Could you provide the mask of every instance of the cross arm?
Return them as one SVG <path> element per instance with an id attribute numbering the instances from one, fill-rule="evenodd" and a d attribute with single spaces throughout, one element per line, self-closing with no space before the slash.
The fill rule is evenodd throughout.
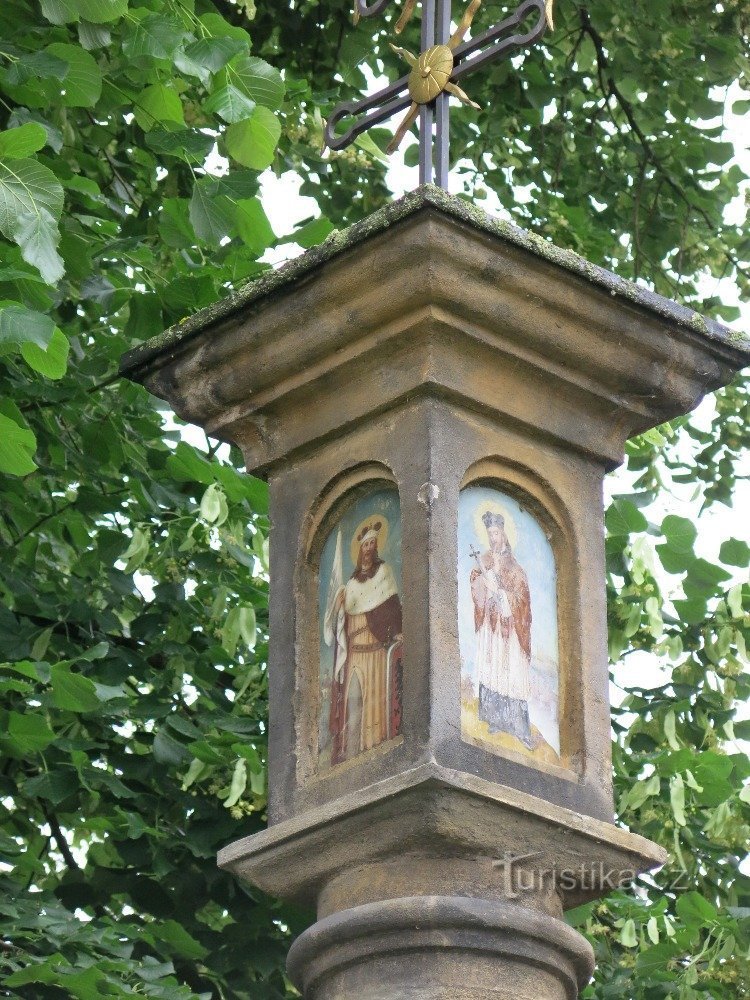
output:
<path id="1" fill-rule="evenodd" d="M 486 64 L 509 55 L 515 50 L 534 43 L 543 37 L 549 23 L 549 4 L 542 0 L 525 0 L 514 13 L 504 20 L 468 41 L 464 42 L 455 49 L 455 67 L 451 78 L 456 79 L 480 68 Z M 525 33 L 516 33 L 508 37 L 504 37 L 508 32 L 520 26 L 533 11 L 537 11 L 539 15 L 537 22 Z"/>
<path id="2" fill-rule="evenodd" d="M 357 101 L 349 101 L 339 104 L 327 119 L 324 132 L 326 146 L 334 150 L 344 149 L 362 133 L 388 119 L 411 104 L 411 98 L 408 92 L 408 76 L 404 76 L 393 84 L 371 96 Z M 350 117 L 357 118 L 361 116 L 343 133 L 337 136 L 335 132 L 336 126 L 344 119 Z"/>

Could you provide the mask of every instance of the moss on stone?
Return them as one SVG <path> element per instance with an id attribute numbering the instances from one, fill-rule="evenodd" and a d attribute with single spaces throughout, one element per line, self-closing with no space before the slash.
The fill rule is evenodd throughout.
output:
<path id="1" fill-rule="evenodd" d="M 210 327 L 220 324 L 241 311 L 245 312 L 269 297 L 287 289 L 329 261 L 423 209 L 436 209 L 476 229 L 519 247 L 608 291 L 613 295 L 620 295 L 636 305 L 694 332 L 747 353 L 750 363 L 750 339 L 700 315 L 691 310 L 593 264 L 572 251 L 560 248 L 536 234 L 525 231 L 508 222 L 490 216 L 482 209 L 435 186 L 426 185 L 390 204 L 343 231 L 333 230 L 324 242 L 278 268 L 269 272 L 218 302 L 181 321 L 123 356 L 120 373 L 130 376 L 160 355 L 172 354 L 187 341 Z"/>

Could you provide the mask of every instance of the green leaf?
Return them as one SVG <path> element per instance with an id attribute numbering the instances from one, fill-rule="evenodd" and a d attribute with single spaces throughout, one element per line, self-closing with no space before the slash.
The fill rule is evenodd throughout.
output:
<path id="1" fill-rule="evenodd" d="M 257 636 L 256 617 L 255 609 L 251 606 L 245 605 L 239 608 L 239 627 L 240 635 L 250 651 L 255 648 Z"/>
<path id="2" fill-rule="evenodd" d="M 36 438 L 32 431 L 26 426 L 21 426 L 15 421 L 0 412 L 0 472 L 18 476 L 25 476 L 35 471 L 37 467 L 32 458 L 36 450 Z"/>
<path id="3" fill-rule="evenodd" d="M 81 19 L 97 24 L 113 21 L 121 17 L 127 9 L 129 0 L 41 0 L 42 14 L 53 24 L 60 25 L 77 21 Z"/>
<path id="4" fill-rule="evenodd" d="M 684 924 L 689 927 L 697 927 L 716 922 L 718 915 L 716 909 L 708 900 L 695 891 L 691 891 L 682 895 L 677 899 L 676 908 L 677 915 Z"/>
<path id="5" fill-rule="evenodd" d="M 167 460 L 167 468 L 171 476 L 181 482 L 196 482 L 207 485 L 213 481 L 214 475 L 212 465 L 198 454 L 195 449 L 182 440 L 177 445 L 174 452 Z"/>
<path id="6" fill-rule="evenodd" d="M 355 138 L 355 144 L 368 153 L 378 161 L 382 163 L 389 163 L 389 156 L 377 145 L 372 137 L 369 133 L 365 133 Z"/>
<path id="7" fill-rule="evenodd" d="M 62 25 L 68 23 L 77 21 L 80 17 L 76 0 L 40 0 L 40 4 L 43 15 L 47 20 L 56 25 Z"/>
<path id="8" fill-rule="evenodd" d="M 679 553 L 691 553 L 697 536 L 697 530 L 694 523 L 685 518 L 674 515 L 668 515 L 662 521 L 661 530 L 670 548 Z"/>
<path id="9" fill-rule="evenodd" d="M 111 32 L 106 26 L 96 24 L 86 21 L 80 21 L 78 25 L 78 35 L 80 44 L 88 51 L 108 47 L 111 43 Z"/>
<path id="10" fill-rule="evenodd" d="M 7 159 L 25 158 L 43 148 L 47 140 L 46 131 L 38 123 L 28 123 L 0 133 L 0 160 Z"/>
<path id="11" fill-rule="evenodd" d="M 64 262 L 57 249 L 60 239 L 59 230 L 55 218 L 44 208 L 40 208 L 35 213 L 22 212 L 17 217 L 14 238 L 20 247 L 24 260 L 36 267 L 46 283 L 53 286 L 57 285 L 64 273 Z"/>
<path id="12" fill-rule="evenodd" d="M 54 220 L 59 219 L 63 206 L 63 189 L 53 172 L 35 160 L 24 158 L 0 162 L 0 231 L 8 240 L 14 240 L 20 227 L 19 220 L 29 216 L 35 216 L 44 211 Z"/>
<path id="13" fill-rule="evenodd" d="M 8 83 L 14 86 L 21 86 L 33 80 L 46 80 L 51 79 L 59 82 L 65 78 L 69 71 L 69 64 L 45 51 L 41 51 L 24 56 L 16 61 L 9 70 L 6 77 Z M 18 155 L 28 155 L 42 147 L 40 146 Z"/>
<path id="14" fill-rule="evenodd" d="M 232 746 L 232 750 L 239 756 L 244 758 L 247 762 L 251 773 L 255 773 L 259 774 L 263 772 L 264 766 L 256 748 L 250 744 L 243 744 L 237 743 Z"/>
<path id="15" fill-rule="evenodd" d="M 256 103 L 235 87 L 231 85 L 226 85 L 215 88 L 204 103 L 204 109 L 207 113 L 218 115 L 229 123 L 239 122 L 249 117 L 256 108 Z"/>
<path id="16" fill-rule="evenodd" d="M 54 323 L 49 316 L 27 308 L 21 304 L 5 300 L 0 303 L 0 349 L 10 346 L 19 346 L 23 344 L 32 344 L 43 351 L 49 346 L 53 334 L 56 328 Z"/>
<path id="17" fill-rule="evenodd" d="M 204 493 L 200 505 L 200 515 L 203 520 L 210 524 L 221 525 L 226 521 L 228 514 L 228 510 L 225 496 L 222 490 L 213 482 Z"/>
<path id="18" fill-rule="evenodd" d="M 670 798 L 672 810 L 676 823 L 682 827 L 687 825 L 685 814 L 685 790 L 683 778 L 680 774 L 675 774 L 670 780 Z"/>
<path id="19" fill-rule="evenodd" d="M 701 558 L 697 558 L 690 565 L 683 583 L 683 588 L 688 599 L 708 597 L 718 592 L 721 584 L 730 579 L 731 574 L 722 568 Z"/>
<path id="20" fill-rule="evenodd" d="M 12 711 L 8 713 L 6 734 L 5 738 L 15 752 L 22 755 L 29 754 L 34 754 L 43 750 L 56 739 L 55 735 L 43 717 L 37 712 L 18 713 Z"/>
<path id="21" fill-rule="evenodd" d="M 245 244 L 259 255 L 275 242 L 275 236 L 259 198 L 250 199 L 241 199 L 235 203 L 234 224 L 239 235 Z"/>
<path id="22" fill-rule="evenodd" d="M 696 558 L 692 550 L 685 552 L 678 552 L 671 548 L 665 543 L 656 546 L 655 549 L 659 557 L 661 563 L 666 572 L 671 574 L 680 575 L 686 572 L 689 566 Z"/>
<path id="23" fill-rule="evenodd" d="M 216 38 L 228 37 L 242 41 L 245 46 L 249 48 L 251 44 L 251 39 L 249 34 L 242 28 L 231 23 L 216 12 L 210 12 L 201 16 L 199 20 L 207 35 Z"/>
<path id="24" fill-rule="evenodd" d="M 136 340 L 142 340 L 162 332 L 164 328 L 164 323 L 160 301 L 157 295 L 145 293 L 136 293 L 129 303 L 129 313 L 125 332 L 127 336 Z"/>
<path id="25" fill-rule="evenodd" d="M 237 760 L 234 769 L 229 794 L 224 803 L 225 808 L 230 808 L 238 802 L 246 790 L 247 782 L 247 762 L 243 757 Z"/>
<path id="26" fill-rule="evenodd" d="M 156 152 L 177 157 L 181 160 L 187 159 L 202 164 L 212 149 L 215 141 L 213 136 L 204 134 L 198 130 L 186 129 L 181 129 L 174 131 L 154 130 L 148 133 L 146 141 L 150 149 Z"/>
<path id="27" fill-rule="evenodd" d="M 81 19 L 96 24 L 107 23 L 117 20 L 128 10 L 128 0 L 73 0 Z"/>
<path id="28" fill-rule="evenodd" d="M 52 701 L 57 708 L 79 713 L 96 712 L 101 706 L 94 683 L 86 677 L 80 674 L 73 673 L 66 664 L 54 664 L 51 669 Z"/>
<path id="29" fill-rule="evenodd" d="M 321 243 L 333 232 L 334 228 L 331 222 L 323 216 L 316 219 L 312 220 L 299 228 L 289 235 L 282 238 L 278 242 L 282 244 L 289 243 L 295 243 L 307 250 L 308 249 Z"/>
<path id="30" fill-rule="evenodd" d="M 740 619 L 744 617 L 743 596 L 743 584 L 735 584 L 729 591 L 727 595 L 727 606 L 733 618 Z"/>
<path id="31" fill-rule="evenodd" d="M 262 171 L 272 164 L 281 132 L 281 126 L 276 116 L 265 107 L 257 107 L 249 119 L 230 125 L 225 135 L 225 143 L 230 156 L 237 162 L 252 169 Z"/>
<path id="32" fill-rule="evenodd" d="M 46 48 L 46 52 L 68 64 L 68 71 L 62 83 L 60 100 L 65 107 L 74 108 L 94 107 L 101 95 L 103 80 L 101 71 L 94 57 L 80 46 L 63 43 L 54 43 Z"/>
<path id="33" fill-rule="evenodd" d="M 168 945 L 170 952 L 181 958 L 195 961 L 205 958 L 209 953 L 207 949 L 188 933 L 182 925 L 173 919 L 168 919 L 153 927 L 150 931 L 156 939 Z"/>
<path id="34" fill-rule="evenodd" d="M 123 55 L 132 60 L 138 60 L 143 58 L 168 59 L 172 57 L 187 33 L 183 23 L 177 18 L 168 14 L 153 13 L 145 7 L 131 11 L 128 19 L 129 29 L 123 40 Z"/>
<path id="35" fill-rule="evenodd" d="M 673 602 L 675 609 L 681 620 L 690 625 L 697 625 L 702 623 L 705 619 L 707 612 L 707 604 L 705 599 L 692 599 L 688 600 L 674 600 Z"/>
<path id="36" fill-rule="evenodd" d="M 727 565 L 737 566 L 746 569 L 750 566 L 750 546 L 745 541 L 732 538 L 724 541 L 721 546 L 719 556 L 721 562 Z"/>
<path id="37" fill-rule="evenodd" d="M 63 967 L 69 964 L 63 955 L 59 952 L 49 956 L 44 962 L 34 962 L 3 979 L 3 985 L 11 987 L 21 986 L 33 983 L 53 984 L 57 982 L 59 978 L 58 968 Z"/>
<path id="38" fill-rule="evenodd" d="M 210 178 L 201 178 L 194 184 L 192 197 L 189 206 L 189 218 L 198 239 L 212 246 L 218 246 L 229 234 L 234 225 L 231 213 L 231 205 L 226 198 L 216 197 L 214 184 Z"/>
<path id="39" fill-rule="evenodd" d="M 607 511 L 605 521 L 609 533 L 616 536 L 626 536 L 631 533 L 641 532 L 647 529 L 648 523 L 645 517 L 631 501 L 615 498 Z"/>
<path id="40" fill-rule="evenodd" d="M 25 794 L 46 800 L 55 805 L 77 792 L 80 786 L 74 771 L 71 767 L 61 771 L 46 772 L 27 781 L 23 788 Z"/>
<path id="41" fill-rule="evenodd" d="M 28 365 L 36 371 L 48 378 L 54 380 L 59 380 L 65 375 L 67 368 L 67 363 L 70 346 L 66 337 L 59 328 L 55 328 L 47 349 L 42 349 L 35 343 L 25 343 L 21 345 L 21 354 Z"/>
<path id="42" fill-rule="evenodd" d="M 150 539 L 148 534 L 139 526 L 135 527 L 129 544 L 127 548 L 118 558 L 125 561 L 126 565 L 124 571 L 128 575 L 133 573 L 137 569 L 144 563 L 148 555 L 150 548 Z"/>
<path id="43" fill-rule="evenodd" d="M 226 37 L 209 37 L 200 39 L 185 46 L 183 51 L 178 52 L 175 58 L 176 66 L 180 71 L 199 78 L 203 83 L 207 83 L 213 75 L 222 69 L 233 57 L 247 47 L 244 40 Z"/>
<path id="44" fill-rule="evenodd" d="M 190 221 L 197 237 L 209 246 L 218 247 L 222 240 L 228 235 L 232 225 L 232 220 L 229 203 L 223 198 L 216 198 L 210 191 L 210 184 L 202 177 L 193 186 L 193 196 L 190 200 Z"/>
<path id="45" fill-rule="evenodd" d="M 638 944 L 638 940 L 635 925 L 633 919 L 628 919 L 624 923 L 619 936 L 620 943 L 627 948 L 635 948 Z"/>
<path id="46" fill-rule="evenodd" d="M 178 766 L 183 763 L 189 755 L 184 745 L 171 736 L 165 729 L 161 729 L 155 736 L 153 744 L 153 754 L 157 763 Z"/>
<path id="47" fill-rule="evenodd" d="M 145 88 L 134 104 L 134 113 L 137 122 L 144 132 L 149 132 L 158 125 L 185 125 L 183 106 L 176 91 L 169 87 L 161 84 L 155 84 Z"/>
<path id="48" fill-rule="evenodd" d="M 234 86 L 257 104 L 274 111 L 280 108 L 284 98 L 285 87 L 280 72 L 262 59 L 252 56 L 247 55 L 234 58 L 225 69 L 226 82 Z"/>

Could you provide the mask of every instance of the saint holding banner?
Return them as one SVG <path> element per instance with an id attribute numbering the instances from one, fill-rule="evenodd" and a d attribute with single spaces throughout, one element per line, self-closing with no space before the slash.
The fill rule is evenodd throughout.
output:
<path id="1" fill-rule="evenodd" d="M 336 765 L 399 735 L 401 722 L 402 643 L 402 608 L 396 578 L 390 565 L 379 554 L 385 550 L 390 525 L 383 513 L 375 512 L 360 522 L 352 536 L 350 552 L 354 570 L 344 584 L 342 528 L 337 530 L 335 551 L 328 585 L 323 623 L 323 641 L 334 650 L 328 725 L 331 744 L 331 766 Z"/>

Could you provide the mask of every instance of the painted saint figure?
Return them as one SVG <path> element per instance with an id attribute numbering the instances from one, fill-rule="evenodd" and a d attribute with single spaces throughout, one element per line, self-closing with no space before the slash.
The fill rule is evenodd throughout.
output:
<path id="1" fill-rule="evenodd" d="M 328 646 L 335 646 L 329 724 L 332 747 L 331 764 L 335 765 L 399 735 L 401 719 L 402 647 L 402 607 L 395 578 L 390 566 L 379 556 L 379 543 L 384 543 L 388 530 L 387 520 L 381 515 L 374 515 L 359 526 L 352 540 L 352 555 L 356 567 L 349 580 L 343 585 L 340 529 L 338 535 L 324 623 L 324 640 Z"/>
<path id="2" fill-rule="evenodd" d="M 527 575 L 514 556 L 506 531 L 504 515 L 487 509 L 482 517 L 489 541 L 489 550 L 482 553 L 472 550 L 477 566 L 470 573 L 471 592 L 474 608 L 474 626 L 476 635 L 475 658 L 479 688 L 479 720 L 488 723 L 490 733 L 505 732 L 514 736 L 530 749 L 533 745 L 529 714 L 531 655 L 531 601 Z"/>

